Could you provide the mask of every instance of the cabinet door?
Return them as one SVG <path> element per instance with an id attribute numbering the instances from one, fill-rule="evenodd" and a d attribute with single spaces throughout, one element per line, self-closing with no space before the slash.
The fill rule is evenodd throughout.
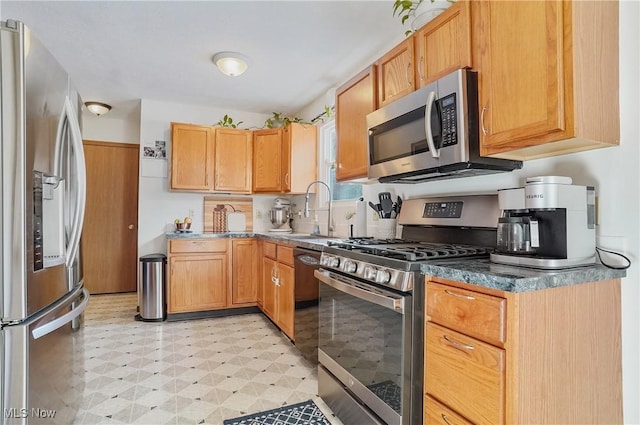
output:
<path id="1" fill-rule="evenodd" d="M 368 174 L 368 139 L 366 121 L 366 115 L 376 110 L 376 85 L 375 66 L 372 66 L 338 89 L 336 96 L 336 121 L 337 143 L 336 164 L 337 162 L 336 179 L 341 181 L 359 178 L 366 178 Z"/>
<path id="2" fill-rule="evenodd" d="M 168 312 L 173 313 L 202 311 L 227 307 L 227 297 L 228 275 L 227 264 L 228 258 L 227 254 L 204 254 L 200 255 L 177 255 L 169 257 L 170 277 L 169 286 Z"/>
<path id="3" fill-rule="evenodd" d="M 246 193 L 251 193 L 252 159 L 252 133 L 247 130 L 242 130 L 223 128 L 215 128 L 215 164 L 214 191 Z"/>
<path id="4" fill-rule="evenodd" d="M 414 41 L 413 37 L 409 37 L 395 47 L 376 62 L 378 89 L 378 106 L 381 107 L 415 90 L 414 71 Z"/>
<path id="5" fill-rule="evenodd" d="M 231 289 L 232 293 L 231 300 L 232 304 L 239 304 L 256 303 L 257 298 L 259 274 L 258 241 L 255 239 L 238 239 L 232 241 L 232 282 Z"/>
<path id="6" fill-rule="evenodd" d="M 171 172 L 171 189 L 210 191 L 212 187 L 212 178 L 211 172 L 213 165 L 214 155 L 213 146 L 214 134 L 208 126 L 172 123 Z"/>
<path id="7" fill-rule="evenodd" d="M 277 193 L 282 191 L 282 129 L 266 129 L 264 130 L 258 130 L 253 132 L 253 192 L 266 192 Z"/>
<path id="8" fill-rule="evenodd" d="M 441 14 L 418 30 L 415 35 L 415 61 L 417 88 L 421 88 L 440 77 L 460 68 L 472 67 L 471 44 L 471 24 L 470 1 L 457 1 Z"/>
<path id="9" fill-rule="evenodd" d="M 276 308 L 276 286 L 275 281 L 277 270 L 277 263 L 273 260 L 263 256 L 262 270 L 263 298 L 263 312 L 275 322 L 277 323 Z"/>
<path id="10" fill-rule="evenodd" d="M 292 123 L 284 129 L 283 138 L 283 191 L 290 193 L 304 194 L 308 185 L 313 181 L 317 179 L 317 126 L 304 124 Z"/>
<path id="11" fill-rule="evenodd" d="M 294 283 L 295 275 L 293 267 L 278 262 L 277 308 L 278 312 L 277 315 L 278 319 L 277 322 L 282 331 L 292 340 L 294 340 Z"/>
<path id="12" fill-rule="evenodd" d="M 565 62 L 563 52 L 572 46 L 565 46 L 563 41 L 564 19 L 562 1 L 485 1 L 474 3 L 474 32 L 474 38 L 478 40 L 477 53 L 477 66 L 479 74 L 479 91 L 481 114 L 481 155 L 493 153 L 495 146 L 520 139 L 540 137 L 548 133 L 563 131 L 567 125 L 564 118 L 565 102 L 563 78 L 565 67 L 572 64 Z"/>

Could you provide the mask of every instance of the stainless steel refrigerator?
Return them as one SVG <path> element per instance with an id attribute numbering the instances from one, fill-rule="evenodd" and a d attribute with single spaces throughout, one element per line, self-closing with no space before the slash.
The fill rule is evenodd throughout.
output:
<path id="1" fill-rule="evenodd" d="M 0 35 L 0 175 L 2 252 L 0 301 L 1 335 L 0 343 L 1 409 L 4 424 L 51 423 L 69 424 L 73 422 L 80 404 L 84 385 L 82 314 L 89 300 L 89 294 L 83 286 L 80 256 L 80 242 L 86 195 L 86 177 L 80 123 L 82 102 L 71 84 L 67 73 L 22 22 L 10 21 L 1 22 Z"/>

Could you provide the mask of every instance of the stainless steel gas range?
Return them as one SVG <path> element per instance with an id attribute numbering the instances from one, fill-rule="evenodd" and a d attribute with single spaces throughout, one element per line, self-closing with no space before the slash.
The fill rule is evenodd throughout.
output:
<path id="1" fill-rule="evenodd" d="M 467 196 L 412 199 L 404 201 L 398 222 L 403 226 L 402 239 L 382 240 L 368 238 L 352 239 L 333 242 L 323 249 L 320 268 L 314 272 L 320 282 L 318 372 L 319 394 L 346 425 L 380 424 L 399 425 L 422 425 L 424 321 L 424 282 L 419 269 L 424 262 L 465 257 L 488 257 L 496 242 L 496 226 L 499 213 L 496 195 L 469 195 Z"/>

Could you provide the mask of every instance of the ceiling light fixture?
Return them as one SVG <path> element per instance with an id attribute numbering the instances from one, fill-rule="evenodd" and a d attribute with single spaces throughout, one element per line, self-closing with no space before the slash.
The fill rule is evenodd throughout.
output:
<path id="1" fill-rule="evenodd" d="M 85 106 L 93 113 L 98 116 L 100 116 L 110 111 L 112 107 L 109 105 L 104 103 L 92 101 L 88 102 L 85 102 Z"/>
<path id="2" fill-rule="evenodd" d="M 238 76 L 245 72 L 248 66 L 249 60 L 247 57 L 239 53 L 233 52 L 220 52 L 213 56 L 212 60 L 221 72 L 229 76 Z"/>

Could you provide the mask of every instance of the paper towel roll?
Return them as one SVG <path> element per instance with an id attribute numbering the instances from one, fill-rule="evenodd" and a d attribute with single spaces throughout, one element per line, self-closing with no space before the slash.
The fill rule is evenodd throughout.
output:
<path id="1" fill-rule="evenodd" d="M 367 218 L 366 220 L 367 212 L 367 205 L 362 197 L 356 201 L 356 209 L 354 231 L 354 237 L 367 237 Z"/>

